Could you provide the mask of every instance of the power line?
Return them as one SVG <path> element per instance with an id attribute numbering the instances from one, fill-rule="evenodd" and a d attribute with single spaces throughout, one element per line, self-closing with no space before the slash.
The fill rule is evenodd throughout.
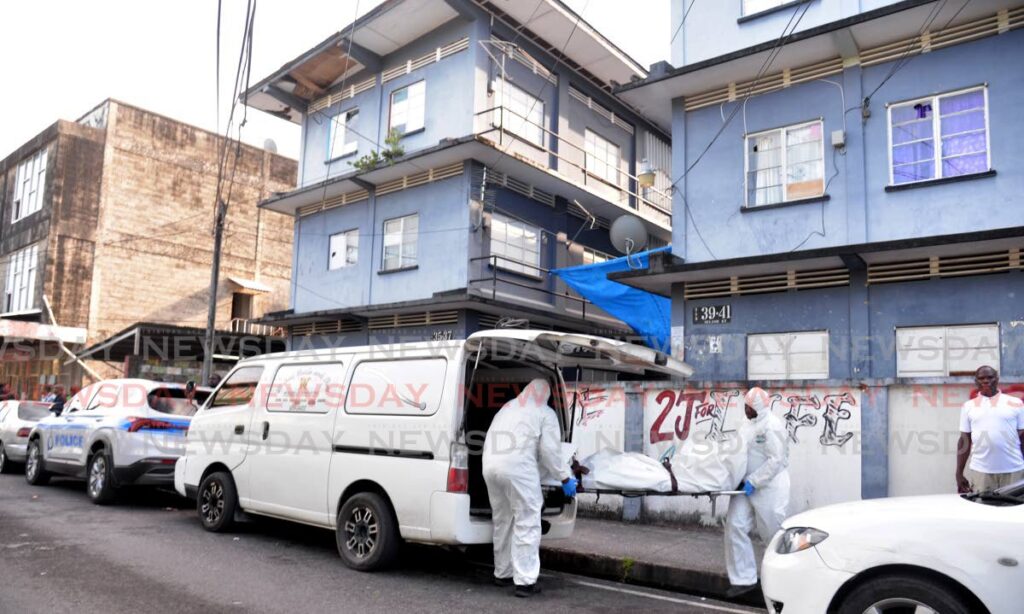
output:
<path id="1" fill-rule="evenodd" d="M 673 44 L 677 36 L 685 23 L 686 19 L 696 0 L 691 0 L 689 5 L 684 12 L 683 16 L 679 25 L 676 29 L 672 36 L 670 40 L 669 47 Z"/>
<path id="2" fill-rule="evenodd" d="M 713 259 L 718 260 L 703 236 L 688 205 L 685 195 L 677 188 L 677 184 L 684 179 L 703 158 L 715 143 L 719 139 L 740 109 L 752 95 L 760 80 L 780 53 L 786 41 L 796 30 L 810 6 L 810 3 L 804 3 L 802 13 L 799 7 L 794 11 L 775 45 L 771 50 L 740 103 L 735 105 L 730 114 L 705 148 L 698 156 L 671 185 L 669 189 L 678 191 L 683 199 L 684 211 L 700 241 Z M 800 15 L 793 24 L 793 21 L 799 11 Z"/>

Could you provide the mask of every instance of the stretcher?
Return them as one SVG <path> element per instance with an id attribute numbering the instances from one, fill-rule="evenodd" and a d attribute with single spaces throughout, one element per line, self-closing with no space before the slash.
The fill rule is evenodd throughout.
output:
<path id="1" fill-rule="evenodd" d="M 634 498 L 648 496 L 670 497 L 687 496 L 695 498 L 706 497 L 710 499 L 713 516 L 716 512 L 717 499 L 723 496 L 736 496 L 745 494 L 743 490 L 718 490 L 695 492 L 669 491 L 643 490 L 619 489 L 585 489 L 581 487 L 577 490 L 577 494 L 596 494 L 598 502 L 601 495 L 615 495 L 627 498 Z"/>

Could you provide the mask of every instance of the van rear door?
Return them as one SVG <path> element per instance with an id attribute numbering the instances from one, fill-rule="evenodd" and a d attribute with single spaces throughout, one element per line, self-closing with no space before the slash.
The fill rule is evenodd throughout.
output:
<path id="1" fill-rule="evenodd" d="M 654 375 L 686 378 L 692 375 L 693 369 L 685 363 L 654 349 L 617 340 L 581 334 L 548 331 L 511 329 L 482 331 L 472 335 L 466 340 L 467 351 L 474 351 L 480 347 L 491 346 L 500 351 L 503 346 L 517 349 L 544 362 L 559 367 L 577 367 L 600 370 L 624 372 L 640 375 Z"/>

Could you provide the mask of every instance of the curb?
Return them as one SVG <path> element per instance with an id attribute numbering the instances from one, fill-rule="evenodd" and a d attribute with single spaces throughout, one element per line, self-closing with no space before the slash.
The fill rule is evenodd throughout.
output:
<path id="1" fill-rule="evenodd" d="M 541 554 L 542 567 L 560 571 L 618 582 L 682 592 L 748 606 L 766 608 L 760 588 L 735 598 L 726 597 L 726 591 L 731 587 L 725 574 L 673 567 L 636 560 L 548 547 L 542 547 Z"/>

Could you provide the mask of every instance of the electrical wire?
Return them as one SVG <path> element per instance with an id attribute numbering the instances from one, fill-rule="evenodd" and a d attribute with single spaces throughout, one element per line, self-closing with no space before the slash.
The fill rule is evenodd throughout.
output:
<path id="1" fill-rule="evenodd" d="M 810 6 L 810 3 L 804 3 L 802 12 L 798 6 L 791 16 L 778 40 L 769 53 L 757 74 L 754 80 L 748 88 L 741 104 L 736 105 L 708 144 L 698 156 L 671 185 L 670 189 L 679 193 L 682 198 L 685 214 L 702 244 L 713 260 L 718 259 L 703 236 L 689 207 L 685 195 L 677 186 L 679 182 L 686 178 L 689 174 L 704 157 L 715 143 L 721 136 L 741 108 L 752 95 L 760 80 L 780 53 L 786 41 L 796 30 Z M 794 19 L 799 11 L 799 16 L 794 24 Z"/>
<path id="2" fill-rule="evenodd" d="M 691 0 L 689 5 L 684 12 L 683 16 L 679 25 L 676 29 L 672 36 L 670 40 L 669 47 L 673 44 L 677 36 L 685 23 L 686 19 L 696 0 Z"/>

